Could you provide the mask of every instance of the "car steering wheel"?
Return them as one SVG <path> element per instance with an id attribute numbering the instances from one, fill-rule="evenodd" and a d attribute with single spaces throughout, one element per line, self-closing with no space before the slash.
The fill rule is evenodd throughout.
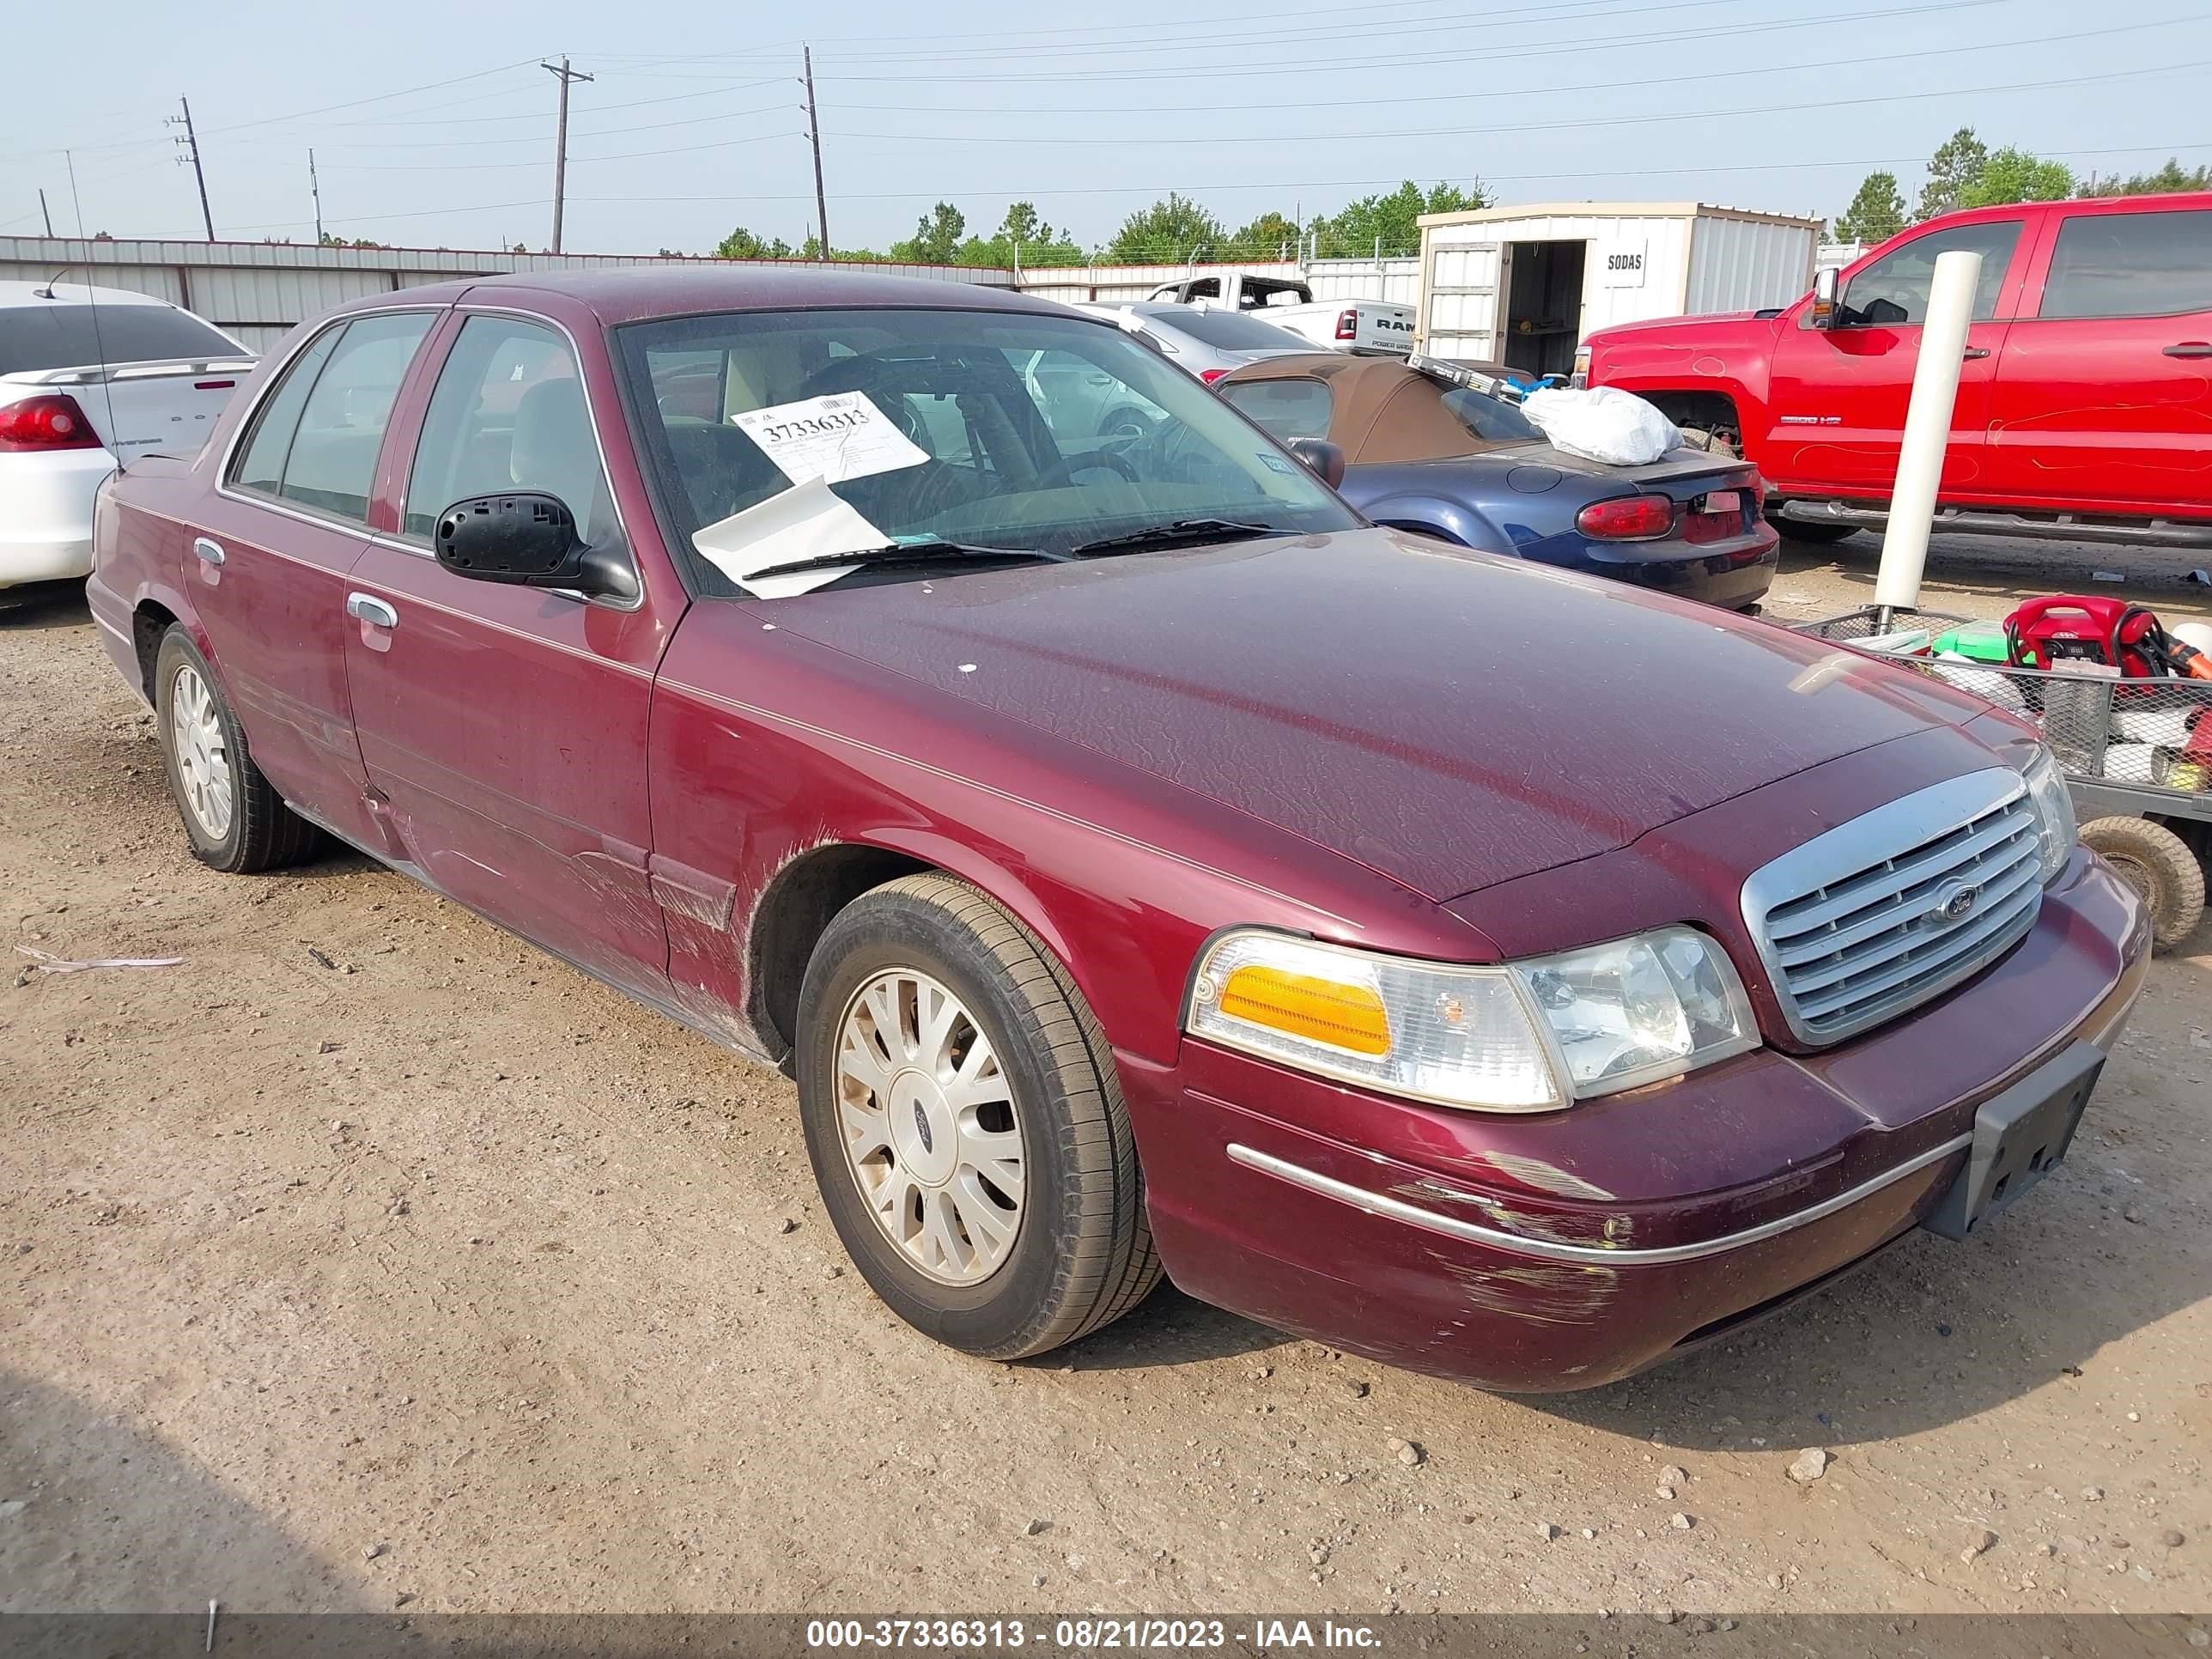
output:
<path id="1" fill-rule="evenodd" d="M 1076 472 L 1093 470 L 1109 471 L 1132 483 L 1138 482 L 1138 475 L 1124 457 L 1114 452 L 1101 450 L 1082 457 L 1065 457 L 1042 471 L 1032 488 L 1044 489 L 1073 485 Z"/>

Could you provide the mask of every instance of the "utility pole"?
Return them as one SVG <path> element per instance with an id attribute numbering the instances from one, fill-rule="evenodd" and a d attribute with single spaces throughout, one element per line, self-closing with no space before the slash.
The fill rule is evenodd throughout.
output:
<path id="1" fill-rule="evenodd" d="M 72 152 L 64 150 L 65 161 L 70 185 L 76 235 L 81 239 L 85 234 L 81 204 L 75 175 Z"/>
<path id="2" fill-rule="evenodd" d="M 556 139 L 556 161 L 550 251 L 557 254 L 562 251 L 567 135 L 570 84 L 577 81 L 592 82 L 594 76 L 571 70 L 568 58 L 564 54 L 558 65 L 541 62 L 541 66 L 557 77 L 560 86 Z"/>
<path id="3" fill-rule="evenodd" d="M 820 257 L 824 262 L 831 258 L 831 245 L 826 222 L 826 196 L 824 186 L 818 120 L 811 70 L 811 47 L 803 46 L 804 80 L 806 96 L 805 110 L 809 117 L 811 142 L 817 203 L 817 226 L 820 234 Z"/>
<path id="4" fill-rule="evenodd" d="M 44 188 L 40 186 L 39 192 L 42 216 L 45 222 L 46 234 L 51 240 L 54 235 L 52 219 Z"/>
<path id="5" fill-rule="evenodd" d="M 324 230 L 319 200 L 319 191 L 313 151 L 311 146 L 307 152 L 312 197 L 313 200 L 314 219 L 317 245 L 320 246 L 324 239 Z"/>
<path id="6" fill-rule="evenodd" d="M 200 153 L 198 147 L 187 98 L 180 98 L 181 119 L 173 119 L 172 125 L 180 125 L 183 130 L 175 141 L 185 149 L 186 156 L 195 173 L 207 240 L 212 243 L 216 239 Z"/>

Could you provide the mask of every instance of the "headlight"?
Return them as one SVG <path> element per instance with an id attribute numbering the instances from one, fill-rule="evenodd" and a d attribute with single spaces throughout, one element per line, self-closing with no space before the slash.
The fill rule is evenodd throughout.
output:
<path id="1" fill-rule="evenodd" d="M 1304 1070 L 1437 1103 L 1487 1111 L 1534 1112 L 1670 1077 L 1759 1045 L 1755 1024 L 1740 979 L 1721 947 L 1691 927 L 1671 927 L 1624 940 L 1499 967 L 1458 967 L 1408 960 L 1261 932 L 1229 933 L 1209 947 L 1198 965 L 1186 1024 L 1194 1034 Z"/>
<path id="2" fill-rule="evenodd" d="M 2034 811 L 2041 848 L 2042 879 L 2047 884 L 2063 869 L 2078 839 L 2076 820 L 2070 796 L 2055 756 L 2048 746 L 2039 746 L 2022 774 L 2031 806 Z"/>

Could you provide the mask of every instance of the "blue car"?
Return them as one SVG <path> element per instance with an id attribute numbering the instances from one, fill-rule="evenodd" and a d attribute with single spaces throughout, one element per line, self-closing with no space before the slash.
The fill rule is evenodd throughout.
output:
<path id="1" fill-rule="evenodd" d="M 1762 486 L 1755 467 L 1736 458 L 1685 447 L 1645 466 L 1615 466 L 1566 455 L 1551 446 L 1516 404 L 1482 389 L 1480 379 L 1406 358 L 1316 353 L 1268 357 L 1235 370 L 1215 383 L 1214 391 L 1285 442 L 1321 440 L 1341 451 L 1345 465 L 1339 491 L 1370 519 L 1466 546 L 1503 553 L 1738 610 L 1753 611 L 1765 597 L 1778 562 L 1778 535 L 1761 514 Z"/>

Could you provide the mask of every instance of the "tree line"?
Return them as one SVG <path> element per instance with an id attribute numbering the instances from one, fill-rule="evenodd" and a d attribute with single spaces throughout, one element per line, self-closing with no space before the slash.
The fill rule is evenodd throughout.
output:
<path id="1" fill-rule="evenodd" d="M 1485 207 L 1491 199 L 1478 179 L 1464 188 L 1445 182 L 1425 188 L 1408 179 L 1392 191 L 1370 195 L 1302 224 L 1277 210 L 1261 213 L 1234 229 L 1201 203 L 1176 192 L 1129 215 L 1111 239 L 1093 249 L 1079 246 L 1067 231 L 1048 224 L 1030 201 L 1014 201 L 989 236 L 970 234 L 966 217 L 954 204 L 940 201 L 919 217 L 915 234 L 882 250 L 836 247 L 827 258 L 860 263 L 893 262 L 984 268 L 1065 267 L 1091 264 L 1262 263 L 1286 259 L 1402 256 L 1419 252 L 1420 216 Z M 795 246 L 739 226 L 712 251 L 720 258 L 817 260 L 825 258 L 817 235 Z"/>
<path id="2" fill-rule="evenodd" d="M 1972 128 L 1962 128 L 1933 153 L 1917 202 L 1909 210 L 1893 172 L 1881 171 L 1869 174 L 1832 228 L 1838 240 L 1871 244 L 1883 240 L 1905 228 L 1958 210 L 2031 202 L 2212 190 L 2212 166 L 2185 169 L 2174 157 L 2153 172 L 2124 176 L 2079 178 L 2069 165 L 2008 144 L 1991 151 Z"/>

